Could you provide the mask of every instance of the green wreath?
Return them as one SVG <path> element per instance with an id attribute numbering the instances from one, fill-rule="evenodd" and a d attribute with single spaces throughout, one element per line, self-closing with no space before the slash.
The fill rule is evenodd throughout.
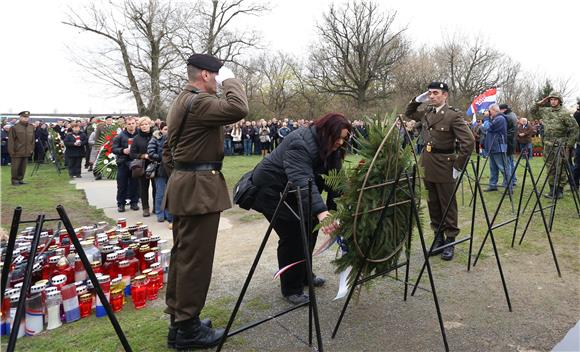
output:
<path id="1" fill-rule="evenodd" d="M 347 279 L 351 286 L 358 271 L 362 266 L 362 277 L 387 271 L 395 267 L 414 227 L 409 228 L 412 215 L 410 186 L 406 176 L 412 177 L 412 171 L 416 161 L 412 145 L 403 147 L 404 137 L 395 125 L 395 116 L 391 115 L 382 120 L 367 120 L 368 139 L 355 135 L 359 147 L 357 151 L 361 159 L 355 166 L 347 167 L 338 172 L 331 172 L 325 179 L 326 185 L 342 195 L 336 199 L 337 210 L 331 212 L 331 217 L 324 221 L 321 226 L 337 221 L 340 227 L 332 234 L 340 245 L 342 254 L 333 261 L 337 274 L 344 271 L 349 267 L 353 267 Z M 381 220 L 382 209 L 393 191 L 393 196 Z M 420 204 L 419 191 L 414 190 L 416 204 Z M 399 177 L 398 183 L 393 182 Z"/>

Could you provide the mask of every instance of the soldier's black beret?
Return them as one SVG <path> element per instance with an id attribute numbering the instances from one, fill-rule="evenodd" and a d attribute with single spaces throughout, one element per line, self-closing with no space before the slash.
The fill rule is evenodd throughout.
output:
<path id="1" fill-rule="evenodd" d="M 223 64 L 220 60 L 215 57 L 211 55 L 205 54 L 194 54 L 189 57 L 186 64 L 194 66 L 200 69 L 205 70 L 212 72 L 218 72 L 220 68 L 221 68 Z"/>
<path id="2" fill-rule="evenodd" d="M 443 91 L 447 92 L 449 91 L 448 86 L 447 84 L 443 82 L 434 81 L 429 84 L 428 89 L 439 89 Z"/>
<path id="3" fill-rule="evenodd" d="M 26 116 L 24 115 L 28 116 L 30 115 L 30 111 L 22 111 L 17 114 L 20 116 Z"/>

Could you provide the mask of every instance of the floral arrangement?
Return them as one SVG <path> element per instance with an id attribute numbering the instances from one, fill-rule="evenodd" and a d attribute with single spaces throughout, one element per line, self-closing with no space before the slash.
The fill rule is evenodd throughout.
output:
<path id="1" fill-rule="evenodd" d="M 59 168 L 62 167 L 64 168 L 64 160 L 65 146 L 59 134 L 53 129 L 49 127 L 48 131 L 49 135 L 49 149 L 51 152 L 51 159 Z"/>
<path id="2" fill-rule="evenodd" d="M 341 254 L 333 261 L 337 273 L 346 272 L 351 267 L 348 277 L 349 286 L 353 284 L 357 272 L 362 267 L 362 278 L 377 273 L 384 272 L 395 267 L 412 231 L 409 227 L 411 212 L 411 195 L 409 182 L 406 177 L 407 172 L 410 178 L 415 162 L 415 158 L 411 145 L 404 147 L 402 138 L 398 130 L 394 125 L 396 119 L 394 115 L 381 120 L 368 120 L 368 138 L 356 137 L 358 142 L 358 154 L 362 159 L 352 167 L 344 168 L 338 172 L 331 172 L 325 179 L 326 185 L 342 195 L 336 199 L 337 208 L 321 225 L 337 222 L 340 226 L 333 234 L 341 249 Z M 416 204 L 420 204 L 419 190 L 414 190 Z M 385 205 L 384 214 L 381 220 L 381 214 Z M 390 202 L 387 200 L 393 192 Z M 399 177 L 398 183 L 393 182 Z"/>
<path id="3" fill-rule="evenodd" d="M 112 127 L 106 130 L 101 137 L 96 143 L 97 146 L 101 145 L 100 146 L 95 163 L 94 169 L 98 173 L 103 177 L 109 179 L 115 179 L 117 172 L 117 157 L 112 151 L 113 140 L 117 134 L 117 130 L 116 126 L 112 126 Z"/>

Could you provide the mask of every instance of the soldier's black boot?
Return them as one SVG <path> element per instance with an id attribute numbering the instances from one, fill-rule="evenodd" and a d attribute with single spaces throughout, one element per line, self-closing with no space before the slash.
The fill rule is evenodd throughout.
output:
<path id="1" fill-rule="evenodd" d="M 453 245 L 443 249 L 443 251 L 441 255 L 441 259 L 448 261 L 452 260 L 454 255 L 454 245 Z M 455 238 L 449 238 L 449 237 L 445 240 L 445 244 L 447 244 L 451 243 L 455 241 Z"/>
<path id="2" fill-rule="evenodd" d="M 188 350 L 193 349 L 214 347 L 218 345 L 224 333 L 224 329 L 213 329 L 202 324 L 198 317 L 177 323 L 177 328 L 178 326 L 175 342 L 175 348 L 178 350 Z"/>
<path id="3" fill-rule="evenodd" d="M 549 193 L 545 194 L 544 195 L 545 198 L 552 199 L 554 198 L 555 194 L 554 186 L 550 185 L 550 188 Z"/>
<path id="4" fill-rule="evenodd" d="M 175 344 L 177 333 L 178 328 L 176 322 L 175 324 L 175 319 L 174 315 L 170 315 L 170 324 L 168 329 L 167 344 L 169 348 L 175 348 Z M 212 327 L 212 321 L 209 319 L 203 319 L 202 321 L 201 319 L 201 324 L 206 326 L 210 328 Z"/>
<path id="5" fill-rule="evenodd" d="M 557 187 L 556 189 L 556 193 L 555 195 L 557 199 L 559 199 L 563 198 L 563 187 Z"/>
<path id="6" fill-rule="evenodd" d="M 435 250 L 435 249 L 444 245 L 444 241 L 445 242 L 443 233 L 435 233 L 435 240 L 432 248 L 431 255 L 432 256 L 440 254 L 443 251 L 441 250 Z"/>

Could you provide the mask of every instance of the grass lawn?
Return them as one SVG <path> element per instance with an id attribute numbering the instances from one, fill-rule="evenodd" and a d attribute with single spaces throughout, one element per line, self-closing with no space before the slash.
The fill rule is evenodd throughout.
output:
<path id="1" fill-rule="evenodd" d="M 10 167 L 2 167 L 2 227 L 8 230 L 14 206 L 23 206 L 25 219 L 32 219 L 37 212 L 44 212 L 51 216 L 55 214 L 55 206 L 63 203 L 75 225 L 107 220 L 102 211 L 88 205 L 83 193 L 70 184 L 66 171 L 59 176 L 51 165 L 44 165 L 37 176 L 32 177 L 27 174 L 26 180 L 30 184 L 19 187 L 10 186 Z M 122 348 L 108 319 L 93 316 L 33 338 L 24 338 L 18 341 L 17 347 L 19 351 L 120 351 Z M 162 298 L 143 310 L 134 310 L 130 301 L 117 317 L 134 351 L 160 351 L 169 350 L 164 347 L 167 329 L 167 318 L 163 312 L 164 305 Z M 564 199 L 559 202 L 552 235 L 561 265 L 575 271 L 579 271 L 577 229 L 571 228 L 568 219 L 575 219 L 575 209 L 570 193 L 566 190 Z M 230 191 L 239 178 L 261 160 L 260 156 L 244 157 L 226 157 L 223 171 Z M 530 253 L 549 251 L 539 212 L 534 218 L 523 245 L 514 249 L 519 252 Z M 225 326 L 234 303 L 234 297 L 225 297 L 208 302 L 203 315 L 212 317 L 215 326 Z M 469 185 L 465 181 L 463 196 L 458 192 L 461 234 L 468 234 L 471 223 L 471 214 Z M 514 225 L 509 225 L 494 231 L 501 256 L 513 250 L 509 248 Z M 476 231 L 478 238 L 474 247 L 475 252 L 487 228 L 480 203 L 478 204 L 476 218 Z M 501 196 L 500 191 L 485 194 L 487 207 L 491 218 Z M 506 198 L 496 222 L 507 220 L 513 216 L 510 204 Z M 467 242 L 457 252 L 457 258 L 453 263 L 467 263 Z M 250 300 L 248 307 L 255 313 L 266 308 L 259 299 Z M 424 228 L 430 242 L 431 232 L 425 202 L 424 207 Z M 245 341 L 242 336 L 228 341 L 228 345 L 243 349 Z M 532 162 L 536 178 L 543 161 L 536 157 Z M 519 235 L 530 213 L 530 208 L 520 220 Z M 492 255 L 491 244 L 488 240 L 484 253 L 483 259 Z M 518 187 L 523 179 L 523 167 L 518 169 Z M 255 221 L 256 217 L 249 214 L 244 217 L 243 222 Z M 433 266 L 453 265 L 436 259 Z M 519 190 L 515 190 L 514 206 L 517 210 Z M 249 319 L 248 313 L 241 312 L 241 322 Z M 482 182 L 487 182 L 489 166 L 487 165 Z M 347 160 L 356 162 L 357 156 L 349 156 Z M 418 250 L 418 238 L 415 237 L 414 250 Z M 542 197 L 543 204 L 547 206 L 547 200 Z M 164 298 L 164 290 L 159 295 Z M 530 193 L 527 187 L 526 196 Z"/>
<path id="2" fill-rule="evenodd" d="M 35 164 L 29 163 L 24 181 L 26 185 L 12 187 L 10 166 L 2 166 L 0 170 L 1 176 L 1 220 L 2 228 L 8 232 L 11 224 L 14 208 L 20 205 L 23 209 L 22 220 L 35 220 L 38 213 L 44 213 L 49 218 L 59 217 L 56 211 L 56 205 L 63 205 L 69 216 L 74 226 L 84 225 L 104 221 L 113 221 L 104 215 L 102 210 L 88 205 L 84 192 L 76 189 L 74 185 L 69 183 L 69 178 L 67 170 L 61 170 L 60 176 L 52 164 L 43 164 L 35 175 L 31 176 Z"/>

